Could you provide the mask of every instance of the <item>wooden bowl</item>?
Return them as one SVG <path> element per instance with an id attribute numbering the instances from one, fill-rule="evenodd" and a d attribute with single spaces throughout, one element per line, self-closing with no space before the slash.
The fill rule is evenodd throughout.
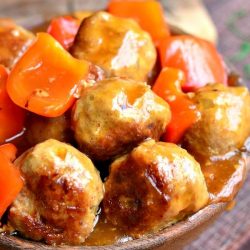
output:
<path id="1" fill-rule="evenodd" d="M 115 250 L 145 250 L 149 249 L 160 250 L 173 249 L 177 250 L 182 248 L 195 238 L 212 223 L 216 220 L 219 215 L 226 207 L 227 203 L 218 203 L 206 207 L 188 218 L 187 219 L 167 228 L 159 232 L 144 238 L 139 239 L 113 245 L 105 246 L 79 246 L 75 247 L 69 246 L 59 246 L 55 247 L 46 245 L 42 243 L 31 241 L 16 237 L 12 236 L 4 235 L 0 235 L 0 250 L 19 249 L 49 250 L 61 249 L 66 250 L 106 250 L 110 249 Z"/>
<path id="2" fill-rule="evenodd" d="M 75 247 L 69 246 L 59 246 L 55 247 L 46 245 L 42 243 L 31 241 L 18 237 L 0 234 L 0 250 L 19 249 L 23 249 L 50 250 L 61 249 L 68 250 L 72 249 L 85 250 L 106 250 L 110 249 L 115 250 L 144 250 L 148 249 L 161 250 L 172 249 L 179 250 L 193 240 L 212 223 L 217 219 L 221 212 L 225 210 L 227 203 L 220 203 L 210 205 L 184 220 L 159 232 L 143 238 L 113 245 L 105 246 L 79 246 Z M 56 4 L 49 0 L 9 0 L 0 3 L 0 16 L 14 18 L 19 24 L 24 26 L 29 29 L 40 25 L 45 21 L 56 15 L 72 12 L 78 9 L 95 10 L 97 5 L 99 9 L 105 9 L 106 0 L 60 0 L 60 4 Z M 175 34 L 182 34 L 186 33 L 175 27 L 171 27 Z"/>

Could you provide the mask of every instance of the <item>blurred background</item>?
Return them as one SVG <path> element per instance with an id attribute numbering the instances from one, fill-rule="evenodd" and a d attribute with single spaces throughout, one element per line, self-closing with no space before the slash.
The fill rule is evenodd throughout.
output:
<path id="1" fill-rule="evenodd" d="M 234 70 L 244 78 L 244 82 L 250 87 L 250 5 L 248 0 L 206 0 L 202 1 L 198 0 L 161 0 L 166 12 L 166 16 L 169 23 L 185 32 L 197 35 L 216 43 L 221 53 Z M 250 250 L 250 244 L 250 176 L 246 181 L 244 186 L 238 195 L 232 210 L 224 212 L 216 223 L 205 232 L 195 241 L 185 248 L 185 250 L 212 250 L 216 249 L 225 250 Z M 0 0 L 0 17 L 14 17 L 18 23 L 28 28 L 39 25 L 53 16 L 78 10 L 89 10 L 106 8 L 106 0 L 98 0 L 98 7 L 90 0 L 59 0 L 55 1 L 51 0 Z"/>
<path id="2" fill-rule="evenodd" d="M 218 47 L 221 52 L 227 59 L 241 74 L 245 79 L 249 88 L 250 76 L 250 4 L 245 4 L 249 1 L 243 0 L 205 0 L 204 2 L 216 26 L 218 34 Z"/>

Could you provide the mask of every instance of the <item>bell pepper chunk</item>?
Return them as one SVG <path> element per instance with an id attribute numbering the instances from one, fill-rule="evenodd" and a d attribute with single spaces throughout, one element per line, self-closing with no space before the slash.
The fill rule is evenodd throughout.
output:
<path id="1" fill-rule="evenodd" d="M 163 140 L 168 142 L 179 143 L 187 129 L 193 125 L 198 119 L 200 115 L 194 104 L 188 98 L 183 96 L 184 97 L 177 97 L 175 101 L 169 102 L 172 114 L 172 117 L 170 122 L 163 137 Z"/>
<path id="2" fill-rule="evenodd" d="M 170 106 L 172 116 L 170 122 L 167 127 L 165 134 L 163 136 L 163 141 L 171 142 L 176 143 L 180 142 L 186 130 L 191 126 L 198 120 L 200 115 L 193 102 L 189 99 L 187 95 L 182 92 L 181 86 L 185 84 L 185 77 L 184 73 L 180 70 L 173 68 L 166 68 L 168 67 L 162 69 L 160 74 L 157 79 L 153 87 L 153 91 L 158 95 L 168 102 Z"/>
<path id="3" fill-rule="evenodd" d="M 80 26 L 80 20 L 77 19 L 70 16 L 60 16 L 62 17 L 53 18 L 50 23 L 49 28 L 48 26 L 47 32 L 55 38 L 65 49 L 69 49 L 72 44 Z"/>
<path id="4" fill-rule="evenodd" d="M 181 89 L 181 85 L 185 83 L 185 77 L 184 73 L 180 70 L 172 68 L 164 67 L 161 71 L 153 86 L 153 91 L 159 96 L 165 100 L 169 102 L 177 97 L 185 95 L 184 94 Z"/>
<path id="5" fill-rule="evenodd" d="M 209 83 L 220 83 L 227 84 L 227 74 L 224 62 L 213 44 L 209 42 L 199 38 L 186 35 L 179 36 L 175 36 L 162 39 L 159 45 L 159 51 L 162 67 L 170 67 L 179 69 L 184 72 L 186 77 L 186 81 L 182 87 L 185 92 L 192 91 L 204 86 Z"/>
<path id="6" fill-rule="evenodd" d="M 7 82 L 7 90 L 9 95 L 13 102 L 19 106 L 39 115 L 47 117 L 56 117 L 61 115 L 72 106 L 76 95 L 80 92 L 82 82 L 87 76 L 89 68 L 89 63 L 83 60 L 79 60 L 72 57 L 53 37 L 46 33 L 39 33 L 37 39 L 15 66 L 11 72 Z"/>
<path id="7" fill-rule="evenodd" d="M 0 144 L 5 142 L 8 139 L 16 135 L 22 131 L 23 129 L 25 117 L 25 110 L 20 108 L 15 104 L 12 101 L 9 97 L 6 90 L 6 84 L 8 76 L 7 70 L 6 70 L 4 66 L 0 65 Z"/>
<path id="8" fill-rule="evenodd" d="M 16 150 L 15 146 L 12 144 L 6 144 L 1 146 L 0 147 L 0 172 L 1 170 L 0 179 L 0 217 L 2 216 L 8 207 L 9 207 L 23 187 L 23 180 L 19 171 L 18 168 L 16 168 L 12 162 L 15 158 Z"/>
<path id="9" fill-rule="evenodd" d="M 170 36 L 170 32 L 167 23 L 165 22 L 165 18 L 163 9 L 161 5 L 158 1 L 154 0 L 111 0 L 108 5 L 108 11 L 112 14 L 116 16 L 127 18 L 131 18 L 137 21 L 141 27 L 143 29 L 148 32 L 151 36 L 156 45 L 157 45 L 162 38 Z"/>

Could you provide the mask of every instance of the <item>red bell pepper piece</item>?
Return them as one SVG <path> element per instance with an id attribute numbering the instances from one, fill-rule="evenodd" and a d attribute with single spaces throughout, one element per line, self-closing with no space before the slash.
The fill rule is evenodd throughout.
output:
<path id="1" fill-rule="evenodd" d="M 187 129 L 199 119 L 199 113 L 196 108 L 193 102 L 189 99 L 187 95 L 182 92 L 181 87 L 185 82 L 185 78 L 184 73 L 180 70 L 172 68 L 163 68 L 153 87 L 153 91 L 169 103 L 171 109 L 172 117 L 170 122 L 163 137 L 163 140 L 169 142 L 178 143 Z"/>
<path id="2" fill-rule="evenodd" d="M 154 0 L 110 0 L 108 7 L 108 11 L 112 14 L 116 16 L 127 18 L 132 18 L 137 21 L 142 28 L 150 34 L 152 38 L 156 45 L 157 45 L 162 38 L 170 36 L 170 32 L 167 23 L 165 22 L 165 18 L 163 9 L 161 5 L 158 1 Z"/>
<path id="3" fill-rule="evenodd" d="M 77 19 L 70 16 L 63 16 L 52 19 L 50 24 L 47 30 L 47 32 L 55 38 L 65 49 L 69 49 L 69 48 L 72 44 L 80 26 L 80 21 Z"/>
<path id="4" fill-rule="evenodd" d="M 61 115 L 71 107 L 76 98 L 76 94 L 78 94 L 82 86 L 81 82 L 86 78 L 89 71 L 89 63 L 85 61 L 74 58 L 50 35 L 46 33 L 39 33 L 37 39 L 17 63 L 11 72 L 7 82 L 7 90 L 10 97 L 17 105 L 39 115 L 50 117 L 56 117 Z"/>
<path id="5" fill-rule="evenodd" d="M 220 55 L 213 44 L 209 42 L 202 39 L 186 35 L 181 36 L 174 36 L 161 40 L 159 47 L 158 46 L 159 50 L 162 67 L 169 67 L 176 68 L 182 70 L 185 74 L 186 78 L 186 82 L 183 84 L 182 88 L 185 92 L 192 91 L 204 86 L 209 83 L 220 83 L 227 84 L 227 74 L 224 63 Z"/>
<path id="6" fill-rule="evenodd" d="M 25 115 L 25 110 L 22 109 L 13 103 L 11 99 L 9 97 L 6 90 L 6 84 L 8 76 L 8 74 L 4 66 L 0 65 L 0 144 L 5 142 L 8 139 L 14 136 L 22 131 L 24 123 Z"/>
<path id="7" fill-rule="evenodd" d="M 23 187 L 23 181 L 20 173 L 18 169 L 14 166 L 13 162 L 15 158 L 16 150 L 15 146 L 12 144 L 6 144 L 1 146 L 0 147 L 0 173 L 1 171 L 0 178 L 0 217 L 2 216 L 8 207 L 14 200 Z"/>

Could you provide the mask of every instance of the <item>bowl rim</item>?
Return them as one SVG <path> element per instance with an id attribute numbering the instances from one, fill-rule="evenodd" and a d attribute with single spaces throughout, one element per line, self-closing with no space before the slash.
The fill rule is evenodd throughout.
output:
<path id="1" fill-rule="evenodd" d="M 168 243 L 178 240 L 178 238 L 188 233 L 209 221 L 215 216 L 219 214 L 225 210 L 228 204 L 227 202 L 218 202 L 220 203 L 206 205 L 204 208 L 177 223 L 155 233 L 141 238 L 132 240 L 125 242 L 108 245 L 100 246 L 73 246 L 67 245 L 51 246 L 41 242 L 34 241 L 16 236 L 8 235 L 4 233 L 0 233 L 0 250 L 10 249 L 14 249 L 18 250 L 25 249 L 50 250 L 60 249 L 65 250 L 111 250 L 148 250 L 156 247 L 160 247 Z M 177 27 L 170 25 L 171 31 L 176 34 L 187 34 L 186 32 Z M 35 25 L 33 24 L 31 26 L 23 25 L 30 30 Z M 47 19 L 42 19 L 42 24 Z M 230 68 L 233 69 L 233 68 L 230 64 Z M 37 25 L 41 23 L 38 22 Z M 241 189 L 240 187 L 238 191 Z"/>
<path id="2" fill-rule="evenodd" d="M 110 245 L 100 246 L 71 246 L 67 245 L 55 246 L 50 246 L 40 242 L 32 241 L 19 237 L 2 234 L 0 234 L 0 249 L 36 249 L 51 250 L 60 249 L 67 250 L 71 249 L 76 250 L 107 250 L 112 248 L 112 250 L 137 250 L 142 249 L 146 250 L 165 245 L 168 242 L 172 242 L 202 225 L 216 215 L 219 214 L 225 210 L 228 203 L 224 202 L 220 202 L 220 203 L 208 205 L 194 214 L 188 217 L 184 220 L 179 222 L 160 231 L 142 238 L 129 241 L 122 243 L 118 243 Z"/>

